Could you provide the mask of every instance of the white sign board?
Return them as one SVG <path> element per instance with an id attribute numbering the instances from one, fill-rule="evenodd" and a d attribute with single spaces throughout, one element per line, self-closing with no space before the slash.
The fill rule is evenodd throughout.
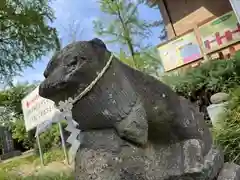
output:
<path id="1" fill-rule="evenodd" d="M 43 98 L 39 95 L 39 87 L 37 87 L 37 88 L 25 97 L 22 101 L 22 108 L 24 116 L 26 130 L 28 131 L 47 121 L 52 120 L 52 119 L 57 111 L 58 111 L 56 107 L 55 108 L 55 104 L 53 101 Z"/>
<path id="2" fill-rule="evenodd" d="M 236 15 L 239 22 L 240 24 L 240 0 L 229 0 Z"/>

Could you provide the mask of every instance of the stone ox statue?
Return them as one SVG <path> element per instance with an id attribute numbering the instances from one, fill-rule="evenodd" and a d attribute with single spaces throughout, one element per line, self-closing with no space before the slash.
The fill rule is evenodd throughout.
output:
<path id="1" fill-rule="evenodd" d="M 82 143 L 76 155 L 75 162 L 75 175 L 77 180 L 155 180 L 196 179 L 203 180 L 216 178 L 223 166 L 223 156 L 222 152 L 212 146 L 212 140 L 210 132 L 206 126 L 202 115 L 198 112 L 197 108 L 184 98 L 180 97 L 167 86 L 156 79 L 148 75 L 134 69 L 122 63 L 115 57 L 107 70 L 91 90 L 87 94 L 74 104 L 72 111 L 74 120 L 78 122 L 83 135 Z M 41 96 L 52 100 L 56 103 L 63 100 L 76 96 L 80 93 L 95 79 L 97 75 L 105 66 L 111 55 L 102 41 L 98 39 L 76 42 L 67 46 L 55 55 L 49 63 L 44 73 L 46 79 L 41 83 L 39 91 Z"/>

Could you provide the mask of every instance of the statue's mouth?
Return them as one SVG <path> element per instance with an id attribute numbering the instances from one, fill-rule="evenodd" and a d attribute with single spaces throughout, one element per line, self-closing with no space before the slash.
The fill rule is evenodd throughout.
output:
<path id="1" fill-rule="evenodd" d="M 72 81 L 71 81 L 67 78 L 64 79 L 60 81 L 53 82 L 53 83 L 47 78 L 40 84 L 39 89 L 39 94 L 41 97 L 49 99 L 57 103 L 60 101 L 66 100 L 71 97 L 72 99 L 77 94 L 82 92 L 87 86 L 86 84 L 82 84 L 76 82 L 80 80 L 76 78 L 72 78 Z"/>
<path id="2" fill-rule="evenodd" d="M 67 92 L 71 92 L 71 91 L 70 87 L 69 89 L 67 83 L 63 81 L 62 82 L 52 83 L 47 83 L 47 79 L 41 83 L 39 87 L 39 95 L 43 97 L 54 101 L 55 103 L 61 101 L 59 100 L 64 100 L 66 99 L 68 94 Z"/>

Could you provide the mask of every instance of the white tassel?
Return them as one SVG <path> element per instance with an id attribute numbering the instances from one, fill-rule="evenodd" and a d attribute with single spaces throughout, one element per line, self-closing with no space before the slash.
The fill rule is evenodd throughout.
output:
<path id="1" fill-rule="evenodd" d="M 68 143 L 72 145 L 71 146 L 68 153 L 69 158 L 69 162 L 72 163 L 75 159 L 76 154 L 78 149 L 79 149 L 81 143 L 80 142 L 77 138 L 81 131 L 75 127 L 79 124 L 77 122 L 73 120 L 72 115 L 72 111 L 71 111 L 73 106 L 72 105 L 72 99 L 70 99 L 63 102 L 62 100 L 59 104 L 59 109 L 62 111 L 61 116 L 65 118 L 67 122 L 67 128 L 66 126 L 65 130 L 71 133 L 67 140 Z"/>

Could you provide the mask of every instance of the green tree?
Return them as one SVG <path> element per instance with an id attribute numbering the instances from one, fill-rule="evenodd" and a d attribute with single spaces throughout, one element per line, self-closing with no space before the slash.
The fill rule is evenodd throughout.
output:
<path id="1" fill-rule="evenodd" d="M 35 88 L 36 88 L 36 86 L 35 84 L 31 84 L 25 83 L 23 84 L 18 84 L 7 89 L 3 91 L 0 91 L 0 107 L 4 107 L 5 109 L 5 111 L 12 112 L 17 116 L 22 114 L 21 100 L 30 92 Z"/>
<path id="2" fill-rule="evenodd" d="M 30 67 L 34 61 L 38 60 L 41 56 L 46 55 L 46 53 L 59 47 L 59 42 L 57 37 L 57 33 L 55 28 L 49 26 L 47 22 L 52 22 L 54 19 L 54 15 L 52 10 L 48 4 L 50 0 L 1 0 L 0 5 L 0 71 L 0 81 L 11 80 L 11 77 L 17 75 L 26 67 Z"/>
<path id="3" fill-rule="evenodd" d="M 157 78 L 159 78 L 161 74 L 162 72 L 163 74 L 163 69 L 162 62 L 157 49 L 156 47 L 152 47 L 152 48 L 146 50 L 140 53 L 140 57 L 138 58 L 138 62 L 140 69 L 140 70 L 153 76 Z"/>
<path id="4" fill-rule="evenodd" d="M 38 85 L 36 84 L 31 84 L 26 83 L 22 84 L 18 84 L 5 90 L 1 91 L 0 92 L 0 108 L 1 106 L 4 110 L 0 112 L 0 125 L 3 126 L 7 127 L 12 133 L 14 139 L 23 144 L 23 147 L 28 148 L 34 147 L 33 146 L 34 140 L 33 136 L 34 132 L 26 132 L 21 104 L 21 100 Z"/>
<path id="5" fill-rule="evenodd" d="M 18 143 L 22 143 L 23 147 L 27 149 L 30 149 L 34 147 L 35 140 L 34 135 L 35 132 L 33 131 L 27 132 L 25 128 L 25 124 L 24 122 L 23 115 L 19 115 L 17 118 L 15 115 L 15 121 L 13 122 L 11 122 L 10 127 L 9 127 L 12 133 L 13 140 L 14 138 Z"/>
<path id="6" fill-rule="evenodd" d="M 155 77 L 159 79 L 160 75 L 163 71 L 162 63 L 157 50 L 154 46 L 153 48 L 148 49 L 135 54 L 135 60 L 138 65 L 138 70 L 142 71 Z M 121 61 L 130 66 L 134 68 L 135 68 L 134 64 L 131 57 L 127 56 L 125 52 L 121 49 L 119 54 L 118 56 Z"/>
<path id="7" fill-rule="evenodd" d="M 145 2 L 141 1 L 117 0 L 113 1 L 111 0 L 100 0 L 100 8 L 105 14 L 109 15 L 110 21 L 100 20 L 94 21 L 94 28 L 96 32 L 99 36 L 105 36 L 110 40 L 106 43 L 115 43 L 119 44 L 123 47 L 126 47 L 127 51 L 121 49 L 119 55 L 119 59 L 130 66 L 138 69 L 144 72 L 155 75 L 158 74 L 159 68 L 161 65 L 161 61 L 156 52 L 153 48 L 149 50 L 150 45 L 145 43 L 143 41 L 151 36 L 151 28 L 163 25 L 161 21 L 154 22 L 150 22 L 150 23 L 140 19 L 139 16 L 138 7 Z"/>

